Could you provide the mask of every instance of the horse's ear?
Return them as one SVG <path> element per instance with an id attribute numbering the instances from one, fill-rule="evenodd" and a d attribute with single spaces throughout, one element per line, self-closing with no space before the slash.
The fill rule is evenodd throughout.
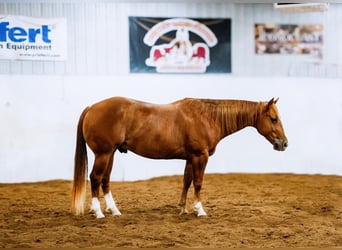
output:
<path id="1" fill-rule="evenodd" d="M 279 98 L 279 97 L 274 100 L 274 104 L 276 104 L 278 102 Z"/>
<path id="2" fill-rule="evenodd" d="M 268 111 L 273 103 L 275 103 L 274 98 L 273 98 L 269 101 L 268 102 L 266 106 L 266 111 Z"/>

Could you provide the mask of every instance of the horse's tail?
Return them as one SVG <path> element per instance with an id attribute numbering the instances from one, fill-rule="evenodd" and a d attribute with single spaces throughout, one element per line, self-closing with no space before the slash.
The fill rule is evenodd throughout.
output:
<path id="1" fill-rule="evenodd" d="M 84 206 L 86 195 L 86 181 L 88 165 L 87 152 L 86 144 L 83 133 L 83 122 L 84 118 L 88 110 L 88 106 L 82 113 L 79 119 L 77 128 L 76 147 L 74 161 L 74 176 L 72 192 L 71 211 L 76 215 L 84 215 Z"/>

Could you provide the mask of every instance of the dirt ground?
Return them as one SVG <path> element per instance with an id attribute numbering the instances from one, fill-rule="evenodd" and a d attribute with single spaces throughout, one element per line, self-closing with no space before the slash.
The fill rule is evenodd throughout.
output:
<path id="1" fill-rule="evenodd" d="M 119 218 L 107 214 L 104 219 L 97 219 L 90 213 L 78 218 L 69 213 L 71 182 L 60 180 L 46 182 L 15 184 L 0 184 L 0 247 L 169 247 L 328 247 L 342 247 L 342 176 L 274 174 L 206 174 L 202 191 L 202 200 L 208 216 L 197 218 L 194 213 L 180 216 L 177 204 L 181 190 L 182 176 L 162 177 L 144 181 L 128 182 L 112 182 L 112 191 L 122 214 Z M 191 186 L 187 206 L 192 207 L 193 197 Z M 87 192 L 87 206 L 90 205 L 90 192 Z"/>

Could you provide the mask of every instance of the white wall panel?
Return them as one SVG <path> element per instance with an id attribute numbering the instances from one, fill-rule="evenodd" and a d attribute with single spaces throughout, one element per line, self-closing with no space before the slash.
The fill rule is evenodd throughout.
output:
<path id="1" fill-rule="evenodd" d="M 205 173 L 226 173 L 231 172 L 258 173 L 294 173 L 342 175 L 342 158 L 341 154 L 342 142 L 342 85 L 340 79 L 322 79 L 278 77 L 228 77 L 223 74 L 206 74 L 193 81 L 193 75 L 164 75 L 132 74 L 116 76 L 12 76 L 0 75 L 0 112 L 2 121 L 0 125 L 0 164 L 1 170 L 0 183 L 8 182 L 36 181 L 54 179 L 71 179 L 73 175 L 73 160 L 75 147 L 76 129 L 79 115 L 86 106 L 105 98 L 115 95 L 126 96 L 154 103 L 168 103 L 185 97 L 230 98 L 256 100 L 268 100 L 273 96 L 281 98 L 277 104 L 289 143 L 288 149 L 284 152 L 273 151 L 271 144 L 253 128 L 247 128 L 222 140 L 218 145 L 215 154 L 210 158 Z M 138 156 L 131 152 L 124 154 L 116 152 L 111 180 L 132 180 L 145 179 L 163 175 L 183 174 L 184 170 L 185 160 L 152 160 Z M 89 172 L 91 171 L 94 158 L 93 153 L 89 150 Z"/>

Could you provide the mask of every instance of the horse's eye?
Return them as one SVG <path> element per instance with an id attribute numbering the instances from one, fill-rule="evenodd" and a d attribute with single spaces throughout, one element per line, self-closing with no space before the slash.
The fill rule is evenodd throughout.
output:
<path id="1" fill-rule="evenodd" d="M 271 116 L 271 122 L 274 124 L 276 124 L 278 120 L 277 118 L 272 118 Z"/>

